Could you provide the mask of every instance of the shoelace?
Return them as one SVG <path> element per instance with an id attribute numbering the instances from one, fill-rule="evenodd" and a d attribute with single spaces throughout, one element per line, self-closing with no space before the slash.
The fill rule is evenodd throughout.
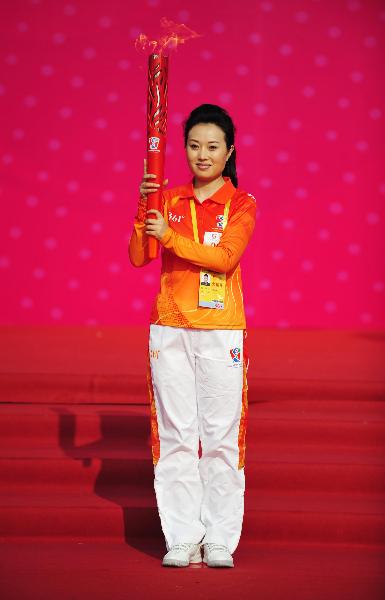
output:
<path id="1" fill-rule="evenodd" d="M 225 553 L 229 553 L 229 552 L 228 548 L 224 545 L 217 544 L 213 543 L 208 543 L 204 545 L 206 545 L 210 553 L 213 550 L 217 550 L 227 552 Z"/>
<path id="2" fill-rule="evenodd" d="M 172 546 L 172 551 L 180 552 L 184 552 L 189 551 L 192 546 L 195 546 L 195 544 L 187 543 L 179 543 Z"/>

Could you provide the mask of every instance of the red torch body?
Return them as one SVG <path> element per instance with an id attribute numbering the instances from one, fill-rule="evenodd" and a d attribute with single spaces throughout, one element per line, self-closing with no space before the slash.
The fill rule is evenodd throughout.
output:
<path id="1" fill-rule="evenodd" d="M 162 190 L 164 178 L 164 168 L 166 144 L 167 122 L 167 103 L 168 81 L 168 57 L 161 54 L 150 54 L 148 64 L 148 92 L 147 115 L 147 172 L 156 175 L 155 183 L 161 184 L 157 191 L 149 194 L 147 204 L 148 209 L 153 208 L 162 211 Z M 158 256 L 159 244 L 155 237 L 149 236 L 149 257 L 153 259 Z"/>

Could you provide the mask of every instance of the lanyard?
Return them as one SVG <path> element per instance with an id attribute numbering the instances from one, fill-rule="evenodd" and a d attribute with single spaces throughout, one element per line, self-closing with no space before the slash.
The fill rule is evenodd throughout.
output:
<path id="1" fill-rule="evenodd" d="M 190 199 L 190 207 L 192 222 L 194 238 L 195 242 L 199 243 L 199 238 L 197 220 L 195 204 L 194 199 Z M 229 211 L 231 200 L 228 200 L 225 205 L 223 219 L 223 231 L 227 224 Z"/>

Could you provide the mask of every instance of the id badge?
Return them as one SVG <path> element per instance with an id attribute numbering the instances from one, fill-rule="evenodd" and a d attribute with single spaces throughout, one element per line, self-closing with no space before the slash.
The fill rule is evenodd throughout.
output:
<path id="1" fill-rule="evenodd" d="M 199 295 L 199 307 L 218 309 L 224 309 L 226 286 L 226 274 L 210 271 L 202 268 L 200 272 Z M 222 234 L 218 232 L 205 232 L 204 237 L 204 245 L 216 246 L 219 242 Z"/>

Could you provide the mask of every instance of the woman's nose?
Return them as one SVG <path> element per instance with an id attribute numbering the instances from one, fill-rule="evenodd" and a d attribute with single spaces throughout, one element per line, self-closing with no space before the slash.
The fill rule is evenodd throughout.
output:
<path id="1" fill-rule="evenodd" d="M 202 147 L 200 147 L 198 153 L 198 158 L 203 160 L 207 158 L 207 151 Z"/>

